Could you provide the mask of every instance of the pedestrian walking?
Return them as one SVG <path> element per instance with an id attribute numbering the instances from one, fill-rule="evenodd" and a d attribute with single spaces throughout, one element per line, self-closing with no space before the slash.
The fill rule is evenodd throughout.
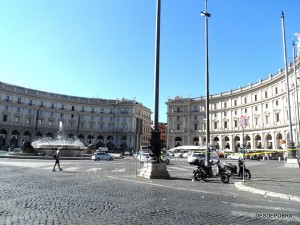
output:
<path id="1" fill-rule="evenodd" d="M 53 169 L 53 171 L 57 171 L 55 169 L 56 165 L 57 165 L 61 172 L 63 170 L 60 166 L 60 162 L 59 162 L 61 155 L 60 150 L 63 148 L 59 147 L 55 154 L 53 156 L 55 159 L 55 163 Z"/>

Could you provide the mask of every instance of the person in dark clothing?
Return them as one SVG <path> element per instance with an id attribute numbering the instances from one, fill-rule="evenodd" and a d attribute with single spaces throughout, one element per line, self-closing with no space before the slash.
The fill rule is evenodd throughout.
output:
<path id="1" fill-rule="evenodd" d="M 56 171 L 55 168 L 57 164 L 59 169 L 61 172 L 63 170 L 60 166 L 60 162 L 59 161 L 61 156 L 60 149 L 61 151 L 61 147 L 60 146 L 54 155 L 55 159 L 55 163 L 53 169 L 53 171 Z"/>

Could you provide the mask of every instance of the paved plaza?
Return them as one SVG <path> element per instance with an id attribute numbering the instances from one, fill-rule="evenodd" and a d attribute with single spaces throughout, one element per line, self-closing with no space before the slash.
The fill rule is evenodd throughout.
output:
<path id="1" fill-rule="evenodd" d="M 172 179 L 168 180 L 149 180 L 135 176 L 142 165 L 131 158 L 119 160 L 94 162 L 90 160 L 61 160 L 63 171 L 52 172 L 53 160 L 27 159 L 12 159 L 0 158 L 1 181 L 0 224 L 136 224 L 300 224 L 300 202 L 262 195 L 240 190 L 234 185 L 239 179 L 231 179 L 229 184 L 224 184 L 218 179 L 212 179 L 206 183 L 192 181 L 192 172 L 195 166 L 191 166 L 184 160 L 176 160 L 167 166 Z M 286 172 L 280 163 L 276 161 L 265 162 L 259 161 L 249 162 L 245 165 L 252 171 L 253 181 L 246 185 L 256 188 L 264 188 L 259 182 L 276 168 Z M 285 188 L 289 187 L 289 181 L 291 174 L 299 173 L 299 169 L 294 169 L 284 182 Z M 294 191 L 300 185 L 299 180 L 293 179 Z M 283 175 L 273 182 L 276 187 Z M 273 191 L 281 190 L 277 187 Z"/>

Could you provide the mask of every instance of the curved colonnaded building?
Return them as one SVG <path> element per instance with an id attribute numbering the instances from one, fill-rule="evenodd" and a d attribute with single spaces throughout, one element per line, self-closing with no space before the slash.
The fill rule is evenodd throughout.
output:
<path id="1" fill-rule="evenodd" d="M 78 97 L 40 91 L 5 83 L 0 82 L 0 149 L 15 148 L 19 147 L 24 140 L 34 141 L 40 138 L 48 137 L 55 139 L 57 135 L 59 127 L 59 123 L 63 122 L 64 134 L 69 138 L 76 136 L 86 145 L 92 142 L 106 146 L 110 149 L 114 149 L 121 146 L 127 148 L 138 149 L 140 145 L 149 145 L 151 126 L 151 110 L 147 108 L 137 101 L 125 99 L 115 100 Z"/>
<path id="2" fill-rule="evenodd" d="M 235 152 L 243 145 L 249 149 L 286 149 L 290 140 L 286 77 L 285 70 L 280 69 L 278 73 L 256 83 L 220 94 L 210 95 L 209 103 L 210 117 L 210 145 L 222 150 L 226 149 Z M 172 148 L 179 145 L 206 145 L 206 97 L 192 98 L 183 98 L 178 96 L 173 99 L 168 99 L 167 103 L 167 108 L 168 130 L 167 134 L 168 142 L 168 147 Z M 298 56 L 295 64 L 296 74 L 294 72 L 294 64 L 289 64 L 288 69 L 288 76 L 290 99 L 291 124 L 293 135 L 293 141 L 297 147 L 300 143 L 299 134 L 299 101 L 297 101 L 297 95 L 299 95 L 299 74 L 300 57 Z M 240 120 L 243 116 L 245 123 L 243 131 L 240 125 Z"/>

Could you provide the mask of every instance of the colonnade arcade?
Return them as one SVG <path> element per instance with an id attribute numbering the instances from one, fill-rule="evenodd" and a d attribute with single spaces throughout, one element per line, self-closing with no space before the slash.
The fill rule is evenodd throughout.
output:
<path id="1" fill-rule="evenodd" d="M 5 129 L 1 129 L 0 132 L 0 148 L 2 149 L 8 147 L 13 148 L 20 147 L 23 141 L 23 140 L 27 140 L 32 141 L 43 138 L 49 138 L 54 139 L 57 135 L 56 133 L 48 132 L 43 134 L 43 133 L 39 131 L 35 132 L 31 132 L 28 130 L 22 132 L 16 129 L 11 131 Z M 126 135 L 119 134 L 117 135 L 97 135 L 91 134 L 87 135 L 81 134 L 77 135 L 70 133 L 66 135 L 66 138 L 73 138 L 76 136 L 79 140 L 85 144 L 96 143 L 102 143 L 103 145 L 108 147 L 116 145 L 128 145 L 128 141 L 133 142 L 135 137 L 129 137 Z"/>
<path id="2" fill-rule="evenodd" d="M 289 137 L 288 133 L 284 134 L 284 132 L 273 132 L 263 133 L 241 133 L 225 134 L 211 135 L 210 139 L 211 147 L 221 150 L 231 150 L 237 153 L 239 148 L 243 147 L 244 142 L 244 148 L 255 150 L 253 149 L 281 149 L 285 148 L 285 145 L 281 144 L 281 140 L 287 140 L 284 142 L 288 143 Z M 206 146 L 206 139 L 204 135 L 191 136 L 187 136 L 183 134 L 180 134 L 173 137 L 170 144 L 169 148 L 186 145 Z"/>

